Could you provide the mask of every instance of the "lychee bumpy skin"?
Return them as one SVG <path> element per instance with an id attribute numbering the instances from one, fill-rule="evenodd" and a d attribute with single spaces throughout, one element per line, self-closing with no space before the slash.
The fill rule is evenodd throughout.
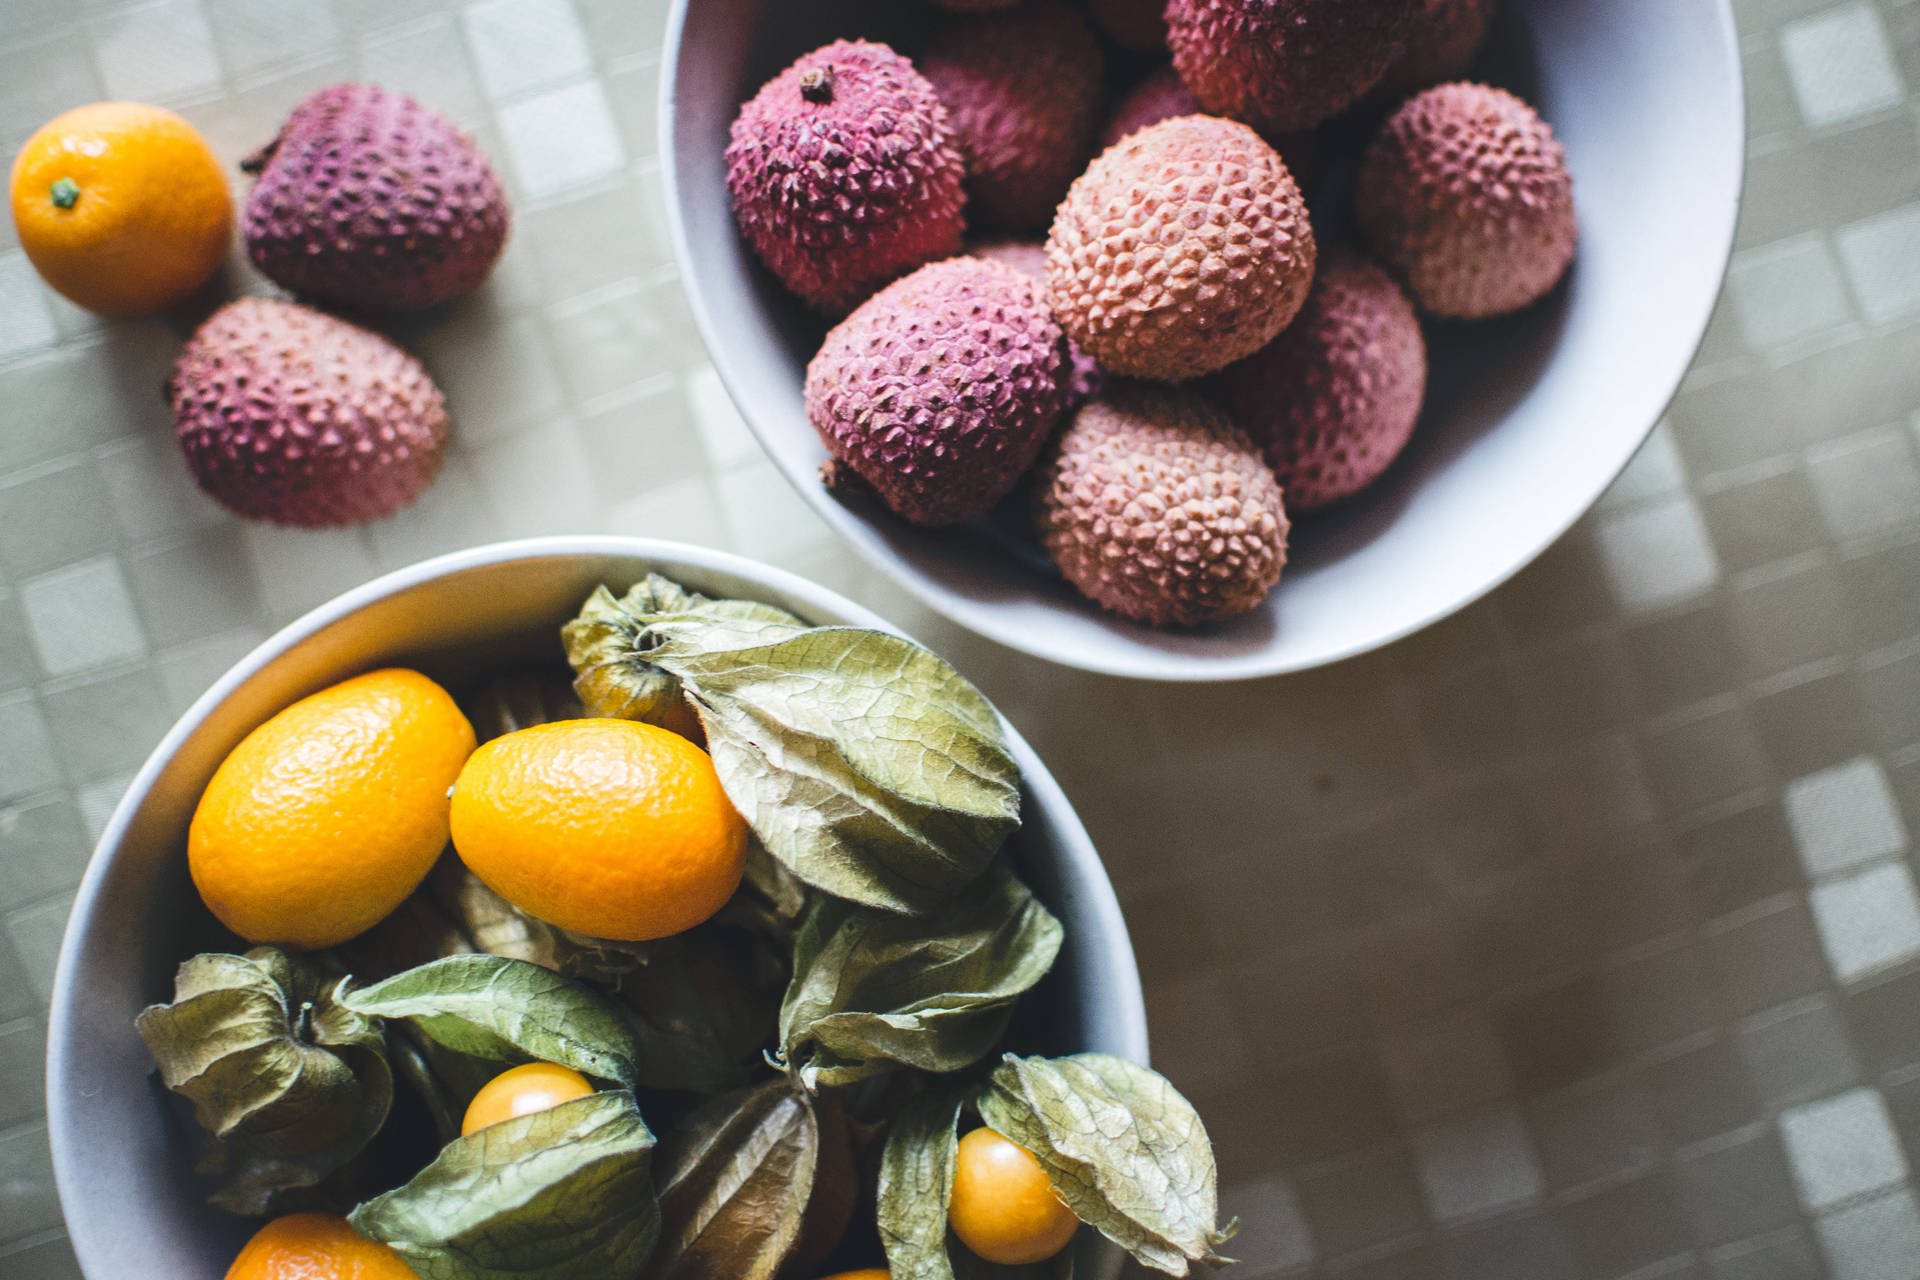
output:
<path id="1" fill-rule="evenodd" d="M 1068 187 L 1091 157 L 1105 94 L 1103 58 L 1096 38 L 1084 19 L 1062 0 L 1038 0 L 1010 13 L 951 24 L 917 62 L 947 108 L 968 167 L 969 223 L 1013 230 L 1044 230 Z"/>
<path id="2" fill-rule="evenodd" d="M 239 515 L 285 525 L 324 528 L 375 520 L 399 511 L 429 486 L 438 470 L 449 429 L 443 396 L 417 361 L 383 336 L 301 305 L 249 297 L 227 304 L 202 324 L 182 351 L 168 388 L 178 438 L 195 479 L 208 494 Z"/>
<path id="3" fill-rule="evenodd" d="M 243 231 L 249 257 L 264 275 L 299 296 L 349 307 L 400 310 L 423 310 L 472 291 L 484 281 L 502 252 L 509 232 L 510 212 L 500 181 L 482 150 L 446 118 L 404 94 L 369 85 L 341 84 L 321 90 L 299 104 L 276 138 L 242 165 L 259 176 L 244 205 Z"/>
<path id="4" fill-rule="evenodd" d="M 809 417 L 831 454 L 897 514 L 918 525 L 947 525 L 985 513 L 1007 494 L 1031 466 L 1066 404 L 1068 374 L 1065 338 L 1034 282 L 1009 265 L 961 256 L 924 267 L 877 294 L 831 332 L 806 372 L 805 399 Z M 838 467 L 829 476 L 844 479 Z"/>
<path id="5" fill-rule="evenodd" d="M 1397 273 L 1420 308 L 1446 318 L 1477 319 L 1513 312 L 1541 298 L 1559 282 L 1574 257 L 1579 234 L 1573 188 L 1562 145 L 1531 107 L 1510 93 L 1483 85 L 1459 83 L 1435 87 L 1409 100 L 1385 123 L 1365 154 L 1355 197 L 1356 218 L 1363 237 L 1382 262 Z"/>
<path id="6" fill-rule="evenodd" d="M 1102 154 L 1074 184 L 1057 212 L 1048 240 L 1047 293 L 1054 312 L 1069 335 L 1111 373 L 1175 383 L 1211 372 L 1260 349 L 1285 327 L 1306 299 L 1317 250 L 1304 198 L 1278 153 L 1246 125 L 1202 115 L 1162 121 L 1132 135 Z"/>
<path id="7" fill-rule="evenodd" d="M 965 166 L 945 110 L 932 86 L 909 62 L 882 43 L 840 40 L 802 57 L 767 84 L 738 112 L 724 158 L 736 224 L 757 255 L 788 289 L 826 316 L 841 317 L 889 281 L 928 262 L 961 252 Z"/>
<path id="8" fill-rule="evenodd" d="M 1344 246 L 1323 255 L 1309 299 L 1296 320 L 1265 348 L 1208 380 L 1204 387 L 1263 450 L 1281 485 L 1289 510 L 1297 515 L 1349 497 L 1374 482 L 1396 459 L 1412 437 L 1422 406 L 1427 378 L 1425 343 L 1414 308 L 1392 279 L 1378 266 Z"/>
<path id="9" fill-rule="evenodd" d="M 1207 111 L 1242 121 L 1273 135 L 1312 129 L 1352 104 L 1377 82 L 1404 47 L 1404 39 L 1423 0 L 1170 0 L 1165 12 L 1173 62 L 1185 84 Z"/>
<path id="10" fill-rule="evenodd" d="M 1048 453 L 1036 477 L 1036 514 L 1041 540 L 1063 576 L 1090 600 L 1122 616 L 1155 625 L 1191 626 L 1224 621 L 1256 608 L 1282 575 L 1289 527 L 1279 486 L 1257 448 L 1219 409 L 1191 390 L 1120 383 L 1080 409 Z"/>

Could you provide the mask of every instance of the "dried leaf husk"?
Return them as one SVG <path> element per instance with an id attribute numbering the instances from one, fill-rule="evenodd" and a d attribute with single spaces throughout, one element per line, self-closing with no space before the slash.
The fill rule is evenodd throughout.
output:
<path id="1" fill-rule="evenodd" d="M 1193 1262 L 1217 1266 L 1232 1261 L 1216 1252 L 1237 1230 L 1237 1223 L 1217 1227 L 1217 1177 L 1211 1144 L 1195 1110 L 1161 1075 L 1111 1055 L 1086 1053 L 1058 1059 L 1005 1057 L 978 1103 L 982 1117 L 992 1129 L 1033 1152 L 1075 1214 L 1146 1265 L 1176 1276 L 1188 1276 Z"/>
<path id="2" fill-rule="evenodd" d="M 476 951 L 537 964 L 568 976 L 602 984 L 634 967 L 633 944 L 584 937 L 545 923 L 519 910 L 480 881 L 456 856 L 445 856 L 438 862 L 421 890 L 461 929 Z"/>
<path id="3" fill-rule="evenodd" d="M 955 1168 L 959 1120 L 965 1096 L 957 1090 L 923 1095 L 907 1104 L 891 1124 L 881 1160 L 876 1209 L 878 1227 L 892 1280 L 956 1280 L 949 1254 L 948 1213 Z"/>
<path id="4" fill-rule="evenodd" d="M 707 599 L 654 575 L 619 600 L 600 588 L 563 632 L 583 702 L 591 713 L 658 719 L 669 700 L 684 695 L 698 712 L 722 785 L 771 854 L 801 880 L 830 894 L 906 914 L 931 910 L 979 875 L 1019 820 L 1019 777 L 997 715 L 974 687 L 931 652 L 889 633 L 842 627 L 808 628 L 782 610 L 754 602 Z"/>
<path id="5" fill-rule="evenodd" d="M 566 674 L 544 663 L 535 667 L 506 671 L 487 680 L 462 703 L 480 743 L 539 724 L 580 718 L 585 712 Z"/>
<path id="6" fill-rule="evenodd" d="M 1046 975 L 1058 954 L 1062 927 L 1019 880 L 1003 867 L 994 867 L 938 911 L 922 917 L 905 917 L 830 898 L 818 899 L 805 918 L 795 944 L 794 974 L 781 1009 L 782 1054 L 808 1087 L 845 1085 L 900 1064 L 938 1073 L 961 1070 L 993 1051 L 1004 1033 L 1016 999 Z"/>
<path id="7" fill-rule="evenodd" d="M 237 955 L 208 952 L 180 965 L 173 1003 L 149 1006 L 135 1022 L 167 1087 L 187 1098 L 210 1141 L 200 1168 L 218 1181 L 213 1203 L 243 1214 L 269 1213 L 287 1193 L 316 1186 L 348 1164 L 381 1129 L 394 1091 L 382 1026 L 338 1002 L 334 977 L 316 965 L 268 946 Z"/>
<path id="8" fill-rule="evenodd" d="M 318 957 L 365 985 L 447 956 L 472 953 L 478 950 L 459 920 L 439 903 L 423 884 L 382 921 L 354 938 L 331 949 Z M 448 862 L 459 866 L 457 858 L 449 852 L 443 855 L 429 876 L 440 875 Z"/>
<path id="9" fill-rule="evenodd" d="M 861 1187 L 854 1130 L 837 1098 L 825 1093 L 814 1100 L 819 1136 L 819 1150 L 811 1192 L 807 1201 L 799 1235 L 780 1273 L 798 1280 L 813 1280 L 849 1229 L 860 1200 Z"/>
<path id="10" fill-rule="evenodd" d="M 1052 1258 L 1019 1267 L 990 1263 L 973 1254 L 949 1228 L 949 1209 L 962 1119 L 975 1089 L 964 1087 L 923 1094 L 902 1108 L 891 1126 L 881 1161 L 875 1214 L 892 1280 L 1072 1280 L 1074 1248 L 1071 1243 Z"/>
<path id="11" fill-rule="evenodd" d="M 789 955 L 799 920 L 810 900 L 809 888 L 773 857 L 757 839 L 750 839 L 741 887 L 713 918 L 719 922 L 736 924 L 761 934 Z"/>
<path id="12" fill-rule="evenodd" d="M 637 1043 L 636 1070 L 640 1083 L 652 1089 L 715 1095 L 744 1085 L 763 1069 L 787 976 L 787 963 L 765 938 L 743 929 L 710 921 L 688 932 L 646 944 L 637 966 L 617 979 L 609 992 L 627 1013 Z"/>
<path id="13" fill-rule="evenodd" d="M 420 1101 L 442 1146 L 460 1135 L 465 1112 L 480 1088 L 500 1071 L 497 1064 L 446 1049 L 403 1020 L 388 1028 L 389 1055 L 395 1075 Z"/>
<path id="14" fill-rule="evenodd" d="M 622 1007 L 635 1040 L 635 1083 L 648 1089 L 718 1093 L 746 1084 L 763 1059 L 787 976 L 789 946 L 781 942 L 781 909 L 747 882 L 714 919 L 680 935 L 638 944 L 597 939 L 561 930 L 529 917 L 491 891 L 455 859 L 443 859 L 422 891 L 457 917 L 482 951 L 532 963 L 585 983 Z"/>
<path id="15" fill-rule="evenodd" d="M 654 1246 L 660 1224 L 651 1175 L 653 1138 L 628 1091 L 614 1090 L 592 1094 L 546 1110 L 502 1121 L 449 1143 L 437 1158 L 405 1185 L 358 1206 L 349 1217 L 357 1230 L 396 1249 L 422 1280 L 635 1280 Z"/>
<path id="16" fill-rule="evenodd" d="M 632 1087 L 640 1049 L 625 1014 L 602 994 L 537 964 L 491 955 L 452 955 L 364 987 L 346 987 L 338 997 L 346 1006 L 370 1017 L 406 1018 L 433 1040 L 462 1054 L 508 1063 L 547 1061 Z"/>
<path id="17" fill-rule="evenodd" d="M 476 953 L 473 942 L 424 885 L 378 925 L 323 955 L 326 962 L 363 986 L 448 956 Z M 441 1144 L 458 1136 L 463 1113 L 480 1087 L 500 1071 L 497 1062 L 457 1052 L 431 1039 L 406 1020 L 396 1020 L 386 1025 L 390 1060 L 395 1076 L 420 1098 Z M 450 864 L 466 871 L 450 852 L 436 865 L 435 876 Z"/>
<path id="18" fill-rule="evenodd" d="M 676 675 L 644 660 L 649 621 L 659 617 L 696 616 L 708 624 L 713 642 L 731 647 L 760 643 L 805 629 L 805 624 L 788 612 L 760 602 L 715 600 L 688 591 L 660 575 L 652 573 L 617 600 L 605 586 L 595 589 L 575 619 L 562 626 L 562 638 L 575 674 L 574 690 L 588 715 L 664 723 L 685 691 Z"/>
<path id="19" fill-rule="evenodd" d="M 714 1099 L 684 1119 L 663 1143 L 660 1164 L 661 1242 L 648 1272 L 649 1280 L 702 1280 L 720 1275 L 732 1280 L 771 1280 L 799 1242 L 820 1164 L 821 1124 L 817 1099 L 794 1089 L 784 1077 L 757 1087 Z"/>

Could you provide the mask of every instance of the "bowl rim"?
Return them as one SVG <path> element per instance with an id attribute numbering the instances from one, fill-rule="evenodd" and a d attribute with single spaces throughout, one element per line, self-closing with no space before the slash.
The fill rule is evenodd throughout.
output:
<path id="1" fill-rule="evenodd" d="M 146 802 L 160 774 L 182 745 L 241 686 L 305 640 L 369 606 L 446 577 L 510 562 L 568 557 L 612 557 L 684 566 L 735 576 L 805 603 L 809 620 L 820 625 L 856 625 L 913 638 L 871 610 L 816 582 L 742 555 L 670 540 L 619 535 L 558 535 L 499 541 L 436 556 L 389 572 L 338 595 L 290 621 L 238 660 L 182 713 L 145 760 L 97 839 L 64 928 L 48 1009 L 45 1102 L 55 1185 L 63 1207 L 84 1200 L 90 1190 L 77 1182 L 75 1110 L 81 1100 L 63 1086 L 85 1052 L 75 1041 L 76 969 L 83 940 L 101 925 L 94 917 L 103 886 L 136 814 Z M 1095 871 L 1074 901 L 1100 937 L 1102 983 L 1113 991 L 1114 1019 L 1124 1055 L 1146 1066 L 1149 1062 L 1148 1027 L 1137 961 L 1119 902 L 1098 852 L 1064 791 L 1019 731 L 1000 714 L 1010 749 L 1021 769 L 1023 786 L 1054 827 L 1059 860 Z M 71 1236 L 83 1275 L 104 1274 L 87 1263 L 88 1241 Z"/>
<path id="2" fill-rule="evenodd" d="M 1506 584 L 1562 539 L 1588 513 L 1633 460 L 1671 406 L 1698 354 L 1723 291 L 1745 193 L 1747 109 L 1738 30 L 1731 0 L 1709 0 L 1717 30 L 1714 52 L 1723 64 L 1720 79 L 1740 142 L 1733 156 L 1731 193 L 1707 259 L 1716 267 L 1717 287 L 1699 302 L 1683 360 L 1635 440 L 1615 467 L 1596 471 L 1589 493 L 1541 538 L 1511 556 L 1506 566 L 1452 601 L 1373 635 L 1317 655 L 1288 658 L 1265 651 L 1234 657 L 1169 659 L 1148 649 L 1111 661 L 1096 660 L 1077 648 L 1064 649 L 1030 641 L 1025 630 L 1017 627 L 987 629 L 967 610 L 953 608 L 924 574 L 879 547 L 879 537 L 860 518 L 834 515 L 832 500 L 791 474 L 768 441 L 773 428 L 743 390 L 731 361 L 716 357 L 711 361 L 730 399 L 767 456 L 821 518 L 866 561 L 939 615 L 990 641 L 1046 661 L 1097 674 L 1164 683 L 1230 683 L 1317 669 L 1382 649 L 1466 609 Z M 677 91 L 684 39 L 695 0 L 671 0 L 658 87 L 657 122 L 664 199 L 676 266 L 685 282 L 693 264 L 676 143 Z M 697 331 L 710 353 L 726 350 L 726 337 L 700 289 L 682 287 Z"/>

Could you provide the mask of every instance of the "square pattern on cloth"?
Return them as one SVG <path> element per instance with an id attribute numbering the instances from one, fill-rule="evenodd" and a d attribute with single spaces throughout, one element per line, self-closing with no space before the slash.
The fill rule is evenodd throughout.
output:
<path id="1" fill-rule="evenodd" d="M 0 226 L 0 1011 L 0 1276 L 74 1277 L 50 1181 L 39 1081 L 55 956 L 88 849 L 166 725 L 234 661 L 299 613 L 382 572 L 459 547 L 526 532 L 634 532 L 742 551 L 845 591 L 953 659 L 1033 742 L 1081 813 L 1114 878 L 1149 988 L 1156 1062 L 1198 1105 L 1217 1143 L 1223 1212 L 1242 1216 L 1238 1276 L 1319 1280 L 1920 1280 L 1920 892 L 1920 251 L 1920 0 L 1735 0 L 1748 100 L 1748 191 L 1726 294 L 1670 413 L 1593 513 L 1489 599 L 1381 654 L 1302 676 L 1220 687 L 1128 684 L 1048 665 L 967 636 L 863 565 L 766 460 L 695 337 L 668 242 L 657 134 L 665 0 L 0 0 L 0 140 L 10 149 L 57 110 L 108 96 L 154 101 L 188 114 L 232 166 L 312 87 L 354 77 L 413 92 L 475 134 L 512 191 L 515 228 L 495 279 L 405 332 L 448 398 L 456 438 L 436 486 L 404 513 L 368 528 L 315 533 L 242 523 L 208 500 L 187 476 L 156 395 L 182 340 L 179 317 L 97 321 L 51 293 Z M 269 291 L 236 251 L 233 286 Z"/>

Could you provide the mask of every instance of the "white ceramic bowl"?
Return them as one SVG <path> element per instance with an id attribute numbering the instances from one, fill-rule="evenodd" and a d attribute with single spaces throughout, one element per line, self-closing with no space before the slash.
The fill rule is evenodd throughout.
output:
<path id="1" fill-rule="evenodd" d="M 56 1178 L 72 1244 L 89 1280 L 207 1280 L 222 1275 L 255 1224 L 209 1208 L 193 1170 L 201 1135 L 169 1106 L 132 1020 L 144 1006 L 171 996 L 174 968 L 197 950 L 234 947 L 196 898 L 185 864 L 185 831 L 200 794 L 217 765 L 247 732 L 292 701 L 349 676 L 393 662 L 416 666 L 454 685 L 507 659 L 540 658 L 563 663 L 557 628 L 601 582 L 620 590 L 652 570 L 708 593 L 770 601 L 814 623 L 889 628 L 883 620 L 831 591 L 745 558 L 675 543 L 622 537 L 566 537 L 507 542 L 440 557 L 376 579 L 293 622 L 237 664 L 191 707 L 150 756 L 102 834 L 69 920 L 53 992 L 47 1081 L 50 1134 Z M 1049 1053 L 1097 1049 L 1146 1063 L 1147 1033 L 1139 981 L 1123 918 L 1098 856 L 1070 805 L 1031 748 L 1008 726 L 1010 745 L 1024 775 L 1024 821 L 1010 848 L 1023 877 L 1066 926 L 1061 962 L 1022 1007 L 1022 1027 L 1053 1040 Z M 1109 1279 L 1118 1272 L 1118 1250 L 1089 1239 L 1081 1273 Z"/>
<path id="2" fill-rule="evenodd" d="M 1429 326 L 1433 375 L 1427 411 L 1409 451 L 1386 479 L 1345 509 L 1297 524 L 1287 574 L 1264 608 L 1218 629 L 1158 633 L 1099 612 L 1052 573 L 1017 513 L 956 531 L 925 532 L 825 493 L 815 474 L 825 454 L 803 411 L 802 375 L 825 330 L 761 267 L 736 233 L 724 184 L 723 152 L 738 105 L 799 54 L 842 35 L 869 35 L 912 44 L 929 6 L 898 0 L 825 0 L 795 5 L 753 0 L 675 0 L 662 83 L 662 141 L 673 237 L 695 317 L 722 378 L 760 442 L 813 507 L 866 558 L 947 617 L 999 642 L 1060 663 L 1121 675 L 1172 680 L 1229 680 L 1310 668 L 1383 645 L 1461 609 L 1515 573 L 1566 531 L 1623 468 L 1665 408 L 1705 330 L 1730 248 L 1741 185 L 1744 137 L 1740 67 L 1729 0 L 1506 0 L 1479 72 L 1533 100 L 1567 146 L 1584 236 L 1570 279 L 1552 298 L 1518 316 L 1473 326 Z"/>

